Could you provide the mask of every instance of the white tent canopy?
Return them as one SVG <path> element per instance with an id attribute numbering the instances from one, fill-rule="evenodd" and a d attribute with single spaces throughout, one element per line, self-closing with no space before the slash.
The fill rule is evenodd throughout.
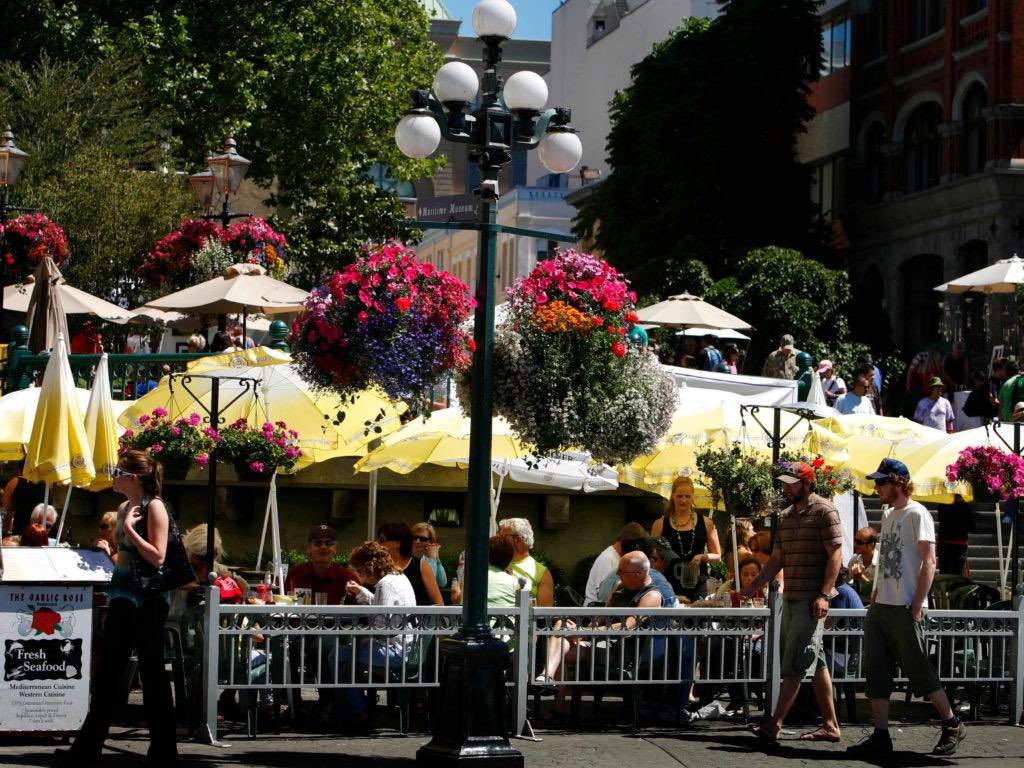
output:
<path id="1" fill-rule="evenodd" d="M 776 379 L 754 376 L 737 375 L 703 371 L 696 369 L 667 366 L 662 366 L 664 370 L 672 375 L 677 385 L 693 389 L 711 390 L 721 393 L 729 393 L 747 404 L 770 405 L 785 405 L 797 401 L 797 381 Z"/>

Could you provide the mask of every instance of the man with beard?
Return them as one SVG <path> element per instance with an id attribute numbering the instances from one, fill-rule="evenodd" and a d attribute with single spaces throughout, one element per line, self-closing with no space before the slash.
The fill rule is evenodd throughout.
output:
<path id="1" fill-rule="evenodd" d="M 832 683 L 824 652 L 822 636 L 830 601 L 836 592 L 835 583 L 842 564 L 842 530 L 837 511 L 829 501 L 814 493 L 815 473 L 811 466 L 803 462 L 792 462 L 779 478 L 790 506 L 780 514 L 775 548 L 760 575 L 740 593 L 747 598 L 753 596 L 783 568 L 786 575 L 781 630 L 781 689 L 775 712 L 771 717 L 752 729 L 762 740 L 775 744 L 784 721 L 796 698 L 804 677 L 812 674 L 814 691 L 822 718 L 821 727 L 800 736 L 803 741 L 839 742 L 840 732 L 833 701 Z"/>

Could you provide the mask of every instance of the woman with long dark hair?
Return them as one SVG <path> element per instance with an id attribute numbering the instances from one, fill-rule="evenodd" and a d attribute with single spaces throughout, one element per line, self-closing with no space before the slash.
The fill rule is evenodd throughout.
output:
<path id="1" fill-rule="evenodd" d="M 118 549 L 108 595 L 108 606 L 97 681 L 93 691 L 88 715 L 70 750 L 58 750 L 58 755 L 81 763 L 98 763 L 122 689 L 113 682 L 120 678 L 134 647 L 137 652 L 143 691 L 145 717 L 150 730 L 149 765 L 169 765 L 177 761 L 175 718 L 170 686 L 164 666 L 165 619 L 169 610 L 165 593 L 148 589 L 138 579 L 137 558 L 157 569 L 164 564 L 173 523 L 161 498 L 163 467 L 146 451 L 130 450 L 122 455 L 114 472 L 113 489 L 127 498 L 117 510 L 116 532 Z"/>

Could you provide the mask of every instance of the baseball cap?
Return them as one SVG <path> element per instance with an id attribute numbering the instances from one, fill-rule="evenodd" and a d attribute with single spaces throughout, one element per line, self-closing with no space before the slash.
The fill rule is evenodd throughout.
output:
<path id="1" fill-rule="evenodd" d="M 826 359 L 822 359 L 819 363 L 817 367 L 817 372 L 821 373 L 825 371 L 833 369 L 834 365 L 832 361 Z"/>
<path id="2" fill-rule="evenodd" d="M 896 459 L 890 458 L 885 458 L 880 463 L 876 472 L 871 473 L 866 476 L 868 480 L 888 480 L 890 475 L 895 475 L 910 479 L 910 474 L 908 468 L 904 463 Z"/>
<path id="3" fill-rule="evenodd" d="M 307 541 L 312 541 L 318 539 L 324 539 L 337 540 L 337 535 L 335 530 L 331 527 L 325 524 L 318 524 L 310 528 L 307 537 Z"/>
<path id="4" fill-rule="evenodd" d="M 784 334 L 780 339 L 780 347 L 784 347 L 793 348 L 795 344 L 794 337 L 790 334 Z"/>
<path id="5" fill-rule="evenodd" d="M 815 474 L 813 468 L 805 462 L 792 462 L 785 465 L 786 471 L 779 476 L 779 480 L 788 484 L 803 482 L 814 482 L 815 478 Z"/>

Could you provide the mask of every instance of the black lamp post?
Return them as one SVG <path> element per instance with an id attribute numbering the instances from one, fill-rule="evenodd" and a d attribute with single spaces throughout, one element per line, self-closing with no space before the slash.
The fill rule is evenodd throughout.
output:
<path id="1" fill-rule="evenodd" d="M 396 143 L 406 156 L 424 159 L 436 150 L 443 136 L 452 142 L 467 144 L 481 174 L 479 222 L 457 226 L 480 231 L 474 331 L 476 350 L 473 357 L 471 427 L 468 490 L 471 505 L 466 537 L 466 559 L 462 628 L 454 638 L 441 642 L 440 690 L 434 698 L 431 742 L 418 750 L 418 761 L 431 765 L 453 765 L 482 759 L 508 766 L 523 766 L 523 757 L 507 739 L 505 711 L 505 675 L 511 659 L 506 645 L 492 634 L 487 615 L 487 590 L 492 408 L 492 370 L 496 239 L 498 232 L 512 229 L 496 224 L 499 170 L 512 160 L 512 149 L 539 149 L 543 164 L 554 173 L 568 173 L 576 167 L 582 155 L 581 141 L 569 126 L 570 112 L 565 108 L 543 110 L 549 94 L 544 80 L 534 72 L 517 72 L 503 83 L 500 71 L 503 43 L 514 31 L 517 20 L 515 10 L 507 0 L 482 0 L 473 12 L 473 28 L 483 45 L 483 87 L 473 69 L 463 62 L 448 62 L 434 77 L 433 94 L 423 89 L 413 92 L 413 106 L 396 127 Z"/>
<path id="2" fill-rule="evenodd" d="M 0 199 L 0 224 L 6 222 L 11 211 L 23 212 L 35 209 L 31 209 L 10 205 L 10 187 L 17 182 L 27 162 L 28 154 L 16 146 L 13 132 L 8 124 L 0 138 L 0 185 L 3 189 L 3 193 Z M 4 299 L 2 290 L 6 283 L 6 261 L 0 257 L 0 340 L 6 336 L 2 323 Z"/>
<path id="3" fill-rule="evenodd" d="M 233 219 L 249 217 L 251 213 L 233 213 L 230 206 L 231 200 L 236 196 L 252 162 L 238 153 L 235 139 L 229 136 L 223 146 L 222 153 L 217 155 L 207 154 L 204 170 L 188 177 L 189 183 L 203 212 L 203 218 L 207 220 L 219 220 L 224 227 L 228 226 Z M 218 196 L 220 200 L 220 211 L 216 212 Z"/>

